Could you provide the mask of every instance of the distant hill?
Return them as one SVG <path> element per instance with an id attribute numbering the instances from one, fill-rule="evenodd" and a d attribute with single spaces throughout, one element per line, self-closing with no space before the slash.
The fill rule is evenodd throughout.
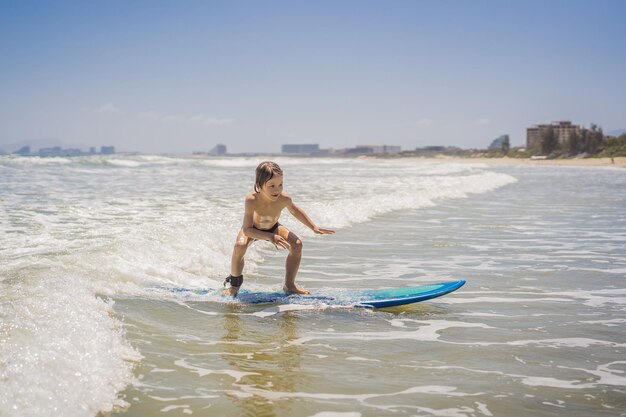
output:
<path id="1" fill-rule="evenodd" d="M 620 136 L 624 134 L 626 134 L 626 129 L 624 128 L 620 129 L 617 129 L 606 132 L 605 133 L 606 135 L 611 136 Z"/>

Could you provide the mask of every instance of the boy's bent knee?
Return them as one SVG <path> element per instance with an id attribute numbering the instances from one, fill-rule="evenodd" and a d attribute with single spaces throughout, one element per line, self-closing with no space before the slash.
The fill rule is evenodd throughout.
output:
<path id="1" fill-rule="evenodd" d="M 235 244 L 234 247 L 234 252 L 241 255 L 245 254 L 246 251 L 248 247 L 247 243 L 242 242 L 238 240 Z"/>
<path id="2" fill-rule="evenodd" d="M 291 253 L 298 254 L 302 252 L 303 244 L 301 240 L 300 239 L 296 239 L 295 241 L 291 243 L 291 247 L 290 249 Z"/>

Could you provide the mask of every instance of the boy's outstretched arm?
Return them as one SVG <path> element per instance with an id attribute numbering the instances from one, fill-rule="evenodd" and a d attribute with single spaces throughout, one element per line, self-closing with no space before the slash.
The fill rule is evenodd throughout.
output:
<path id="1" fill-rule="evenodd" d="M 306 226 L 310 228 L 314 233 L 319 234 L 334 234 L 335 231 L 331 229 L 323 228 L 316 226 L 307 214 L 289 198 L 287 207 L 290 213 L 298 220 Z"/>

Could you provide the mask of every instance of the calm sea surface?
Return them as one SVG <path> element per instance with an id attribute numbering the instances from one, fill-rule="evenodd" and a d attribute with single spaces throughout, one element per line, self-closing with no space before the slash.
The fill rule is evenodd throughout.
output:
<path id="1" fill-rule="evenodd" d="M 448 296 L 407 307 L 374 310 L 316 304 L 247 305 L 213 296 L 191 296 L 168 291 L 167 287 L 218 288 L 228 271 L 232 246 L 242 220 L 244 195 L 252 189 L 257 159 L 231 158 L 222 159 L 119 155 L 110 157 L 48 158 L 0 156 L 0 416 L 259 416 L 619 416 L 626 416 L 626 170 L 582 167 L 507 166 L 414 160 L 277 159 L 285 171 L 285 189 L 319 226 L 336 228 L 336 236 L 316 236 L 285 212 L 280 220 L 304 240 L 304 253 L 298 283 L 314 292 L 330 293 L 354 289 L 410 286 L 455 279 L 467 279 L 466 286 Z M 246 288 L 273 291 L 282 288 L 285 254 L 266 242 L 255 242 L 246 256 Z"/>

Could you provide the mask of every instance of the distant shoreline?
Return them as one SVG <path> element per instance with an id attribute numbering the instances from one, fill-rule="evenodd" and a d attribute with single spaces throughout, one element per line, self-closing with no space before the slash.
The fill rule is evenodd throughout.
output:
<path id="1" fill-rule="evenodd" d="M 525 158 L 493 157 L 494 158 L 482 157 L 461 157 L 442 155 L 427 157 L 410 156 L 396 158 L 398 159 L 408 159 L 452 162 L 471 163 L 481 163 L 499 165 L 506 165 L 549 166 L 579 166 L 602 167 L 611 167 L 626 168 L 626 157 L 614 157 L 612 162 L 611 158 L 607 157 L 597 158 L 580 158 L 558 159 L 550 159 L 540 160 Z M 365 156 L 365 158 L 380 159 L 378 156 Z"/>
<path id="2" fill-rule="evenodd" d="M 297 155 L 266 153 L 253 153 L 249 154 L 234 154 L 216 155 L 212 157 L 224 157 L 229 158 L 236 157 L 254 157 L 277 158 L 284 157 L 307 158 L 333 158 L 403 160 L 432 161 L 470 163 L 480 163 L 498 165 L 552 166 L 574 166 L 605 167 L 626 168 L 626 157 L 599 157 L 556 159 L 542 159 L 498 157 L 477 157 L 442 155 L 423 156 L 409 155 L 385 154 L 377 154 L 346 156 L 331 155 L 327 156 L 307 155 Z M 165 153 L 121 152 L 104 156 L 111 156 L 115 155 L 120 156 L 154 155 L 169 156 L 181 156 L 195 158 L 211 156 L 207 154 Z M 39 155 L 20 155 L 23 157 L 43 157 Z M 60 157 L 53 154 L 53 156 L 42 156 L 46 158 Z M 98 157 L 102 154 L 96 154 Z M 6 156 L 11 154 L 3 154 Z"/>

